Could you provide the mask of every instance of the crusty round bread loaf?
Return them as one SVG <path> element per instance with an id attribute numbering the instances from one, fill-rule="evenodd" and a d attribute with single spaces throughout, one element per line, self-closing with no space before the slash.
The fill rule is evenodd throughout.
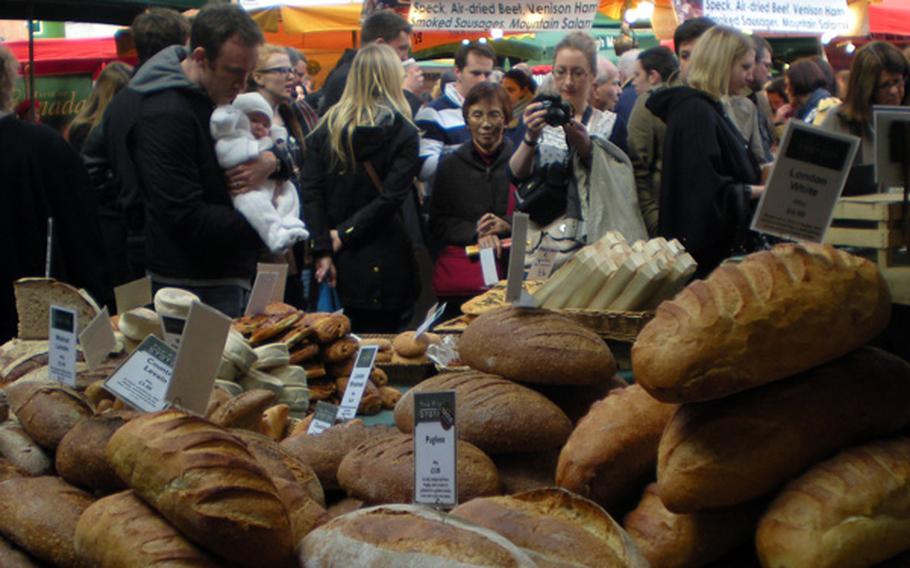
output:
<path id="1" fill-rule="evenodd" d="M 666 402 L 692 402 L 718 398 L 790 376 L 832 360 L 868 342 L 885 328 L 890 318 L 891 302 L 887 284 L 874 263 L 823 244 L 779 244 L 774 249 L 749 255 L 742 263 L 718 267 L 706 280 L 693 282 L 673 300 L 661 303 L 654 319 L 645 326 L 631 349 L 635 379 L 655 397 Z"/>
<path id="2" fill-rule="evenodd" d="M 459 438 L 476 446 L 487 454 L 506 453 L 540 452 L 562 447 L 572 430 L 572 423 L 557 406 L 535 391 L 497 376 L 473 371 L 454 373 L 444 373 L 426 380 L 406 392 L 395 407 L 395 423 L 403 433 L 413 432 L 414 393 L 419 393 L 449 390 L 455 390 Z"/>
<path id="3" fill-rule="evenodd" d="M 89 403 L 81 394 L 58 383 L 31 381 L 18 381 L 6 387 L 11 408 L 18 418 L 23 428 L 36 443 L 45 449 L 54 450 L 68 431 L 79 421 L 93 415 L 93 411 Z"/>
<path id="4" fill-rule="evenodd" d="M 392 347 L 395 353 L 402 357 L 409 358 L 414 358 L 423 356 L 426 352 L 427 348 L 430 343 L 430 338 L 425 334 L 418 338 L 416 336 L 415 331 L 406 331 L 397 335 L 392 342 Z"/>
<path id="5" fill-rule="evenodd" d="M 412 434 L 393 434 L 366 440 L 345 455 L 338 470 L 338 482 L 349 495 L 370 504 L 397 503 L 410 503 L 413 497 L 414 475 L 414 442 Z M 500 484 L 496 467 L 488 456 L 474 446 L 458 440 L 457 486 L 459 503 L 480 496 L 500 494 Z"/>
<path id="6" fill-rule="evenodd" d="M 736 505 L 766 495 L 819 460 L 844 447 L 900 431 L 910 423 L 910 363 L 876 348 L 863 347 L 835 361 L 792 378 L 718 400 L 682 405 L 667 425 L 660 442 L 658 454 L 658 492 L 667 509 L 679 513 Z"/>
<path id="7" fill-rule="evenodd" d="M 456 568 L 483 567 L 533 568 L 537 566 L 525 552 L 495 532 L 458 518 L 423 507 L 408 505 L 383 505 L 354 511 L 336 518 L 309 534 L 302 542 L 299 553 L 301 568 L 350 567 L 411 567 Z"/>
<path id="8" fill-rule="evenodd" d="M 637 495 L 641 487 L 654 477 L 661 434 L 675 411 L 677 406 L 657 401 L 637 384 L 626 388 L 613 390 L 605 399 L 594 404 L 588 414 L 579 422 L 561 451 L 556 472 L 556 484 L 594 500 L 604 506 L 610 508 Z"/>
<path id="9" fill-rule="evenodd" d="M 472 368 L 520 382 L 567 385 L 589 385 L 609 381 L 616 371 L 616 364 L 606 343 L 594 332 L 569 319 L 546 310 L 504 307 L 482 314 L 466 328 L 459 343 L 459 352 L 463 361 Z"/>
<path id="10" fill-rule="evenodd" d="M 72 544 L 76 526 L 80 516 L 93 500 L 90 495 L 76 488 L 56 476 L 14 478 L 0 483 L 0 533 L 35 557 L 52 565 L 62 568 L 82 568 Z"/>
<path id="11" fill-rule="evenodd" d="M 106 458 L 105 451 L 107 443 L 114 432 L 129 420 L 139 415 L 134 411 L 113 411 L 85 419 L 76 424 L 62 439 L 57 449 L 55 457 L 57 473 L 66 481 L 81 488 L 106 494 L 124 489 L 125 485 L 115 473 Z"/>
<path id="12" fill-rule="evenodd" d="M 756 537 L 757 550 L 763 566 L 810 566 L 820 568 L 874 565 L 910 549 L 910 438 L 900 437 L 851 448 L 813 467 L 801 476 L 787 484 L 774 500 L 760 521 Z"/>
<path id="13" fill-rule="evenodd" d="M 131 340 L 141 342 L 149 335 L 154 335 L 160 337 L 162 334 L 161 319 L 156 312 L 148 308 L 142 307 L 138 307 L 121 314 L 118 321 L 118 329 L 125 337 Z"/>
<path id="14" fill-rule="evenodd" d="M 652 567 L 671 568 L 695 568 L 707 565 L 743 544 L 749 542 L 765 502 L 760 501 L 723 509 L 687 514 L 675 514 L 666 509 L 657 494 L 657 484 L 649 484 L 637 507 L 625 516 L 623 525 Z"/>
<path id="15" fill-rule="evenodd" d="M 222 565 L 189 541 L 164 519 L 144 503 L 131 491 L 123 491 L 98 500 L 86 509 L 76 525 L 74 543 L 76 552 L 83 565 L 101 568 L 143 568 L 151 566 L 168 566 L 192 568 L 215 568 Z"/>
<path id="16" fill-rule="evenodd" d="M 475 523 L 497 532 L 524 550 L 539 565 L 547 566 L 600 568 L 611 566 L 631 568 L 645 568 L 648 564 L 632 539 L 601 507 L 590 501 L 563 489 L 555 488 L 542 488 L 510 496 L 478 498 L 456 507 L 451 514 Z"/>

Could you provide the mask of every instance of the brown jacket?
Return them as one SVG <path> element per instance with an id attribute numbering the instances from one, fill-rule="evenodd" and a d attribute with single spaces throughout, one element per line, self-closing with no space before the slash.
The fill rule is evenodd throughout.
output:
<path id="1" fill-rule="evenodd" d="M 637 98 L 628 122 L 628 154 L 633 166 L 636 186 L 641 213 L 650 236 L 657 236 L 662 155 L 666 128 L 664 123 L 646 108 L 645 104 L 652 93 L 667 86 L 664 82 L 647 93 L 641 95 Z"/>

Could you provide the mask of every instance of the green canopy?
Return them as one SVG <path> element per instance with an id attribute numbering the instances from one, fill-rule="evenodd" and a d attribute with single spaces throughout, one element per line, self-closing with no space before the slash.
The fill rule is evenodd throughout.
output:
<path id="1" fill-rule="evenodd" d="M 181 11 L 201 7 L 205 4 L 207 0 L 0 0 L 0 19 L 29 19 L 53 21 L 68 21 L 102 23 L 129 25 L 135 16 L 150 6 L 156 6 L 173 8 Z"/>

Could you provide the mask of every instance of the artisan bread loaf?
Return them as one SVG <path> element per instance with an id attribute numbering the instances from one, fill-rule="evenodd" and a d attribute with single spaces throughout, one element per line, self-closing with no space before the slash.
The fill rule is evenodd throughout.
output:
<path id="1" fill-rule="evenodd" d="M 338 482 L 349 495 L 370 504 L 397 503 L 408 503 L 412 501 L 414 485 L 414 436 L 403 434 L 393 434 L 367 440 L 350 451 L 343 459 L 338 470 Z M 496 467 L 488 456 L 474 446 L 458 440 L 457 486 L 459 503 L 481 496 L 500 494 L 500 484 Z"/>
<path id="2" fill-rule="evenodd" d="M 426 380 L 408 391 L 399 401 L 395 409 L 395 422 L 401 432 L 408 433 L 413 432 L 414 420 L 414 393 L 420 393 L 449 390 L 455 390 L 459 439 L 472 444 L 488 454 L 545 451 L 561 447 L 571 432 L 572 424 L 559 408 L 540 394 L 528 388 L 496 376 L 474 371 L 456 373 L 444 373 Z"/>
<path id="3" fill-rule="evenodd" d="M 95 301 L 85 291 L 51 278 L 29 277 L 16 280 L 13 285 L 18 316 L 18 338 L 23 339 L 48 339 L 50 306 L 54 305 L 74 310 L 76 314 L 76 334 L 80 334 L 91 321 L 101 310 Z"/>
<path id="4" fill-rule="evenodd" d="M 215 568 L 221 565 L 203 551 L 191 543 L 172 526 L 131 491 L 123 491 L 98 500 L 85 510 L 76 526 L 74 542 L 76 553 L 85 566 L 97 568 L 135 568 L 158 567 L 189 568 Z"/>
<path id="5" fill-rule="evenodd" d="M 350 336 L 345 336 L 323 347 L 321 351 L 323 361 L 329 363 L 336 363 L 344 361 L 355 355 L 359 348 L 359 344 L 357 340 Z"/>
<path id="6" fill-rule="evenodd" d="M 132 411 L 113 411 L 85 419 L 76 424 L 61 440 L 55 455 L 56 471 L 66 481 L 80 488 L 106 494 L 124 489 L 125 485 L 114 471 L 107 459 L 105 452 L 107 443 L 116 430 L 139 414 Z"/>
<path id="7" fill-rule="evenodd" d="M 756 536 L 757 551 L 764 566 L 809 566 L 820 568 L 873 565 L 910 549 L 910 438 L 900 437 L 851 448 L 812 468 L 800 477 L 792 481 L 780 492 L 761 519 Z"/>
<path id="8" fill-rule="evenodd" d="M 33 476 L 44 475 L 50 473 L 53 463 L 51 457 L 29 437 L 18 422 L 13 420 L 8 420 L 0 424 L 0 454 L 17 468 Z"/>
<path id="9" fill-rule="evenodd" d="M 586 499 L 559 488 L 542 488 L 510 496 L 477 498 L 456 507 L 450 514 L 495 531 L 523 549 L 538 565 L 556 567 L 581 567 L 602 568 L 606 567 L 645 568 L 648 564 L 630 537 L 601 507 Z"/>
<path id="10" fill-rule="evenodd" d="M 790 376 L 836 358 L 864 344 L 881 332 L 890 320 L 891 302 L 887 284 L 874 263 L 823 244 L 779 244 L 774 249 L 749 255 L 742 263 L 719 267 L 706 280 L 693 282 L 673 300 L 660 304 L 654 319 L 644 327 L 631 350 L 635 379 L 654 396 L 666 402 L 691 402 L 718 398 Z"/>
<path id="11" fill-rule="evenodd" d="M 77 392 L 57 383 L 30 381 L 19 381 L 6 388 L 11 408 L 18 418 L 23 428 L 35 442 L 44 448 L 53 451 L 65 435 L 78 421 L 93 415 L 93 411 L 87 400 Z"/>
<path id="12" fill-rule="evenodd" d="M 402 357 L 411 358 L 421 357 L 425 354 L 430 343 L 430 339 L 426 333 L 417 338 L 415 331 L 406 331 L 397 335 L 392 342 L 392 348 L 396 354 Z"/>
<path id="13" fill-rule="evenodd" d="M 34 561 L 25 553 L 17 548 L 4 538 L 0 537 L 0 565 L 4 568 L 39 568 L 39 565 Z"/>
<path id="14" fill-rule="evenodd" d="M 656 484 L 649 484 L 636 508 L 626 515 L 623 525 L 653 568 L 694 568 L 709 564 L 750 540 L 765 502 L 752 502 L 729 508 L 686 514 L 676 514 L 666 509 L 658 496 Z"/>
<path id="15" fill-rule="evenodd" d="M 675 405 L 658 402 L 637 384 L 623 389 L 615 389 L 604 399 L 594 404 L 588 414 L 580 420 L 560 453 L 556 474 L 556 484 L 611 508 L 629 498 L 630 494 L 635 493 L 655 475 L 659 443 L 663 431 L 676 409 Z"/>
<path id="16" fill-rule="evenodd" d="M 284 566 L 289 564 L 294 544 L 288 514 L 269 475 L 256 461 L 244 442 L 228 432 L 203 420 L 175 410 L 169 410 L 136 418 L 118 429 L 107 444 L 107 456 L 114 469 L 124 482 L 188 538 L 216 555 L 242 566 Z"/>
<path id="17" fill-rule="evenodd" d="M 502 493 L 508 495 L 545 487 L 553 487 L 558 456 L 558 449 L 550 452 L 519 454 L 506 454 L 492 455 L 491 457 L 497 469 L 502 487 Z"/>
<path id="18" fill-rule="evenodd" d="M 606 397 L 612 390 L 626 387 L 630 385 L 617 374 L 613 376 L 610 380 L 592 385 L 572 386 L 550 385 L 528 385 L 534 390 L 541 394 L 558 406 L 574 424 L 589 413 L 592 405 Z"/>
<path id="19" fill-rule="evenodd" d="M 14 478 L 30 476 L 26 472 L 21 469 L 5 458 L 0 457 L 0 482 Z"/>
<path id="20" fill-rule="evenodd" d="M 272 391 L 261 389 L 253 389 L 236 396 L 224 403 L 215 410 L 209 418 L 212 423 L 223 428 L 241 428 L 258 432 L 262 416 L 266 409 L 274 404 L 276 400 L 276 394 Z"/>
<path id="21" fill-rule="evenodd" d="M 289 473 L 294 481 L 302 487 L 309 497 L 321 506 L 325 507 L 325 495 L 321 484 L 313 469 L 296 456 L 277 443 L 263 435 L 240 429 L 236 429 L 231 432 L 244 441 L 258 463 L 273 477 L 286 477 Z"/>
<path id="22" fill-rule="evenodd" d="M 47 365 L 48 359 L 49 344 L 47 340 L 23 340 L 14 338 L 0 347 L 0 384 L 12 383 L 24 375 L 33 370 Z"/>
<path id="23" fill-rule="evenodd" d="M 910 364 L 895 356 L 874 348 L 864 347 L 828 364 L 795 377 L 720 400 L 683 405 L 671 419 L 660 442 L 658 468 L 659 495 L 669 510 L 680 513 L 735 505 L 766 495 L 808 467 L 841 448 L 898 431 L 910 422 Z"/>
<path id="24" fill-rule="evenodd" d="M 61 568 L 79 567 L 86 566 L 79 562 L 73 544 L 75 529 L 80 516 L 93 500 L 91 496 L 56 477 L 13 478 L 0 483 L 0 533 L 36 558 Z"/>
<path id="25" fill-rule="evenodd" d="M 459 343 L 459 352 L 463 361 L 472 368 L 516 381 L 541 384 L 576 385 L 590 385 L 608 381 L 616 372 L 616 364 L 606 343 L 594 332 L 567 318 L 546 310 L 504 307 L 482 314 L 466 328 Z"/>
<path id="26" fill-rule="evenodd" d="M 357 510 L 336 518 L 309 534 L 302 542 L 299 553 L 301 568 L 350 567 L 417 567 L 450 568 L 491 567 L 530 568 L 537 566 L 521 549 L 495 532 L 458 518 L 423 507 L 408 505 L 386 505 Z"/>

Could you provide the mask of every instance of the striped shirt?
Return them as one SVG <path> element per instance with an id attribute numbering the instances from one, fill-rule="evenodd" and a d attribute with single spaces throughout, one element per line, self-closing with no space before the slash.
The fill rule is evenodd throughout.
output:
<path id="1" fill-rule="evenodd" d="M 422 165 L 419 177 L 424 181 L 430 181 L 435 173 L 440 159 L 445 155 L 452 152 L 459 146 L 470 139 L 470 133 L 466 126 L 462 113 L 462 106 L 465 98 L 457 91 L 455 83 L 450 83 L 446 85 L 444 94 L 419 110 L 415 118 L 415 123 L 421 132 L 420 147 L 420 157 Z"/>

